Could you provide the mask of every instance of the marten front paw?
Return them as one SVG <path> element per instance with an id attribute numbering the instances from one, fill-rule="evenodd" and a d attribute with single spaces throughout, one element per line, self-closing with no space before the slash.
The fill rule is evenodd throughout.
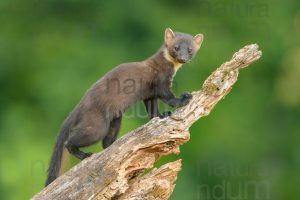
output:
<path id="1" fill-rule="evenodd" d="M 192 94 L 186 92 L 182 94 L 181 97 L 181 106 L 184 106 L 188 104 L 192 98 Z"/>
<path id="2" fill-rule="evenodd" d="M 181 97 L 183 99 L 192 99 L 192 94 L 187 92 L 186 92 L 182 94 Z"/>
<path id="3" fill-rule="evenodd" d="M 168 112 L 163 112 L 160 116 L 161 119 L 167 117 L 171 116 L 172 112 L 171 114 L 171 111 L 166 111 Z"/>

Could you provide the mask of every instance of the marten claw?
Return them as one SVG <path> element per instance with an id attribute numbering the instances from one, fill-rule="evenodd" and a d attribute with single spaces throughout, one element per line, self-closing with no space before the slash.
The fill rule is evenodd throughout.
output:
<path id="1" fill-rule="evenodd" d="M 87 154 L 86 152 L 83 159 L 90 157 L 93 153 L 89 152 Z"/>
<path id="2" fill-rule="evenodd" d="M 166 111 L 168 112 L 163 112 L 160 116 L 161 119 L 164 118 L 171 116 L 172 112 L 171 114 L 171 111 Z"/>
<path id="3" fill-rule="evenodd" d="M 184 93 L 180 96 L 184 99 L 191 99 L 192 98 L 192 94 L 187 92 Z"/>

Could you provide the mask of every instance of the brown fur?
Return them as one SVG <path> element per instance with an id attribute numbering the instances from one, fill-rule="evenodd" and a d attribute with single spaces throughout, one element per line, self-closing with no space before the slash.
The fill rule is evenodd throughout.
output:
<path id="1" fill-rule="evenodd" d="M 83 159 L 91 155 L 91 153 L 85 153 L 79 150 L 80 147 L 88 146 L 97 142 L 103 139 L 103 147 L 105 148 L 115 141 L 121 125 L 122 113 L 128 108 L 138 101 L 143 100 L 150 118 L 158 116 L 163 117 L 170 115 L 170 113 L 160 114 L 158 110 L 157 99 L 160 99 L 171 106 L 175 107 L 179 107 L 187 104 L 192 96 L 189 94 L 183 94 L 180 98 L 176 98 L 171 89 L 173 77 L 181 65 L 191 59 L 196 53 L 200 47 L 204 36 L 199 34 L 194 37 L 190 35 L 182 33 L 175 33 L 170 29 L 166 29 L 164 45 L 158 51 L 158 52 L 146 60 L 141 62 L 135 62 L 122 64 L 116 67 L 105 75 L 90 88 L 67 119 L 57 141 L 56 147 L 50 164 L 47 184 L 53 181 L 58 175 L 57 169 L 59 168 L 61 160 L 60 149 L 65 145 L 69 152 L 78 158 Z"/>

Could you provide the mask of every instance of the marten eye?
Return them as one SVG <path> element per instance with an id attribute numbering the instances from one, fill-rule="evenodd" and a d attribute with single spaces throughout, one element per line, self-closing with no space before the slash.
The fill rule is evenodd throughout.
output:
<path id="1" fill-rule="evenodd" d="M 188 53 L 192 53 L 192 48 L 188 48 Z"/>
<path id="2" fill-rule="evenodd" d="M 181 48 L 177 45 L 175 47 L 174 45 L 174 50 L 177 51 Z"/>

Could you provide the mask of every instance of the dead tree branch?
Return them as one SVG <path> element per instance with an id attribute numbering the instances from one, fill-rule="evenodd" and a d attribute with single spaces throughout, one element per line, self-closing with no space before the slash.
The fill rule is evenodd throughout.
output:
<path id="1" fill-rule="evenodd" d="M 244 47 L 233 55 L 231 60 L 223 64 L 214 72 L 210 75 L 204 83 L 202 89 L 193 93 L 193 98 L 188 105 L 178 109 L 170 117 L 162 119 L 156 118 L 139 128 L 125 135 L 108 148 L 101 152 L 93 155 L 89 158 L 84 160 L 61 176 L 51 184 L 33 197 L 36 200 L 40 199 L 44 200 L 57 199 L 101 199 L 136 200 L 161 200 L 168 199 L 172 193 L 174 188 L 177 175 L 181 168 L 181 160 L 166 164 L 157 169 L 152 169 L 155 162 L 159 159 L 161 155 L 176 154 L 180 152 L 179 147 L 190 139 L 188 130 L 191 125 L 201 117 L 208 115 L 217 103 L 229 93 L 232 87 L 237 80 L 239 69 L 246 67 L 260 58 L 262 53 L 258 49 L 258 45 L 254 44 Z M 145 173 L 146 168 L 151 171 Z"/>

